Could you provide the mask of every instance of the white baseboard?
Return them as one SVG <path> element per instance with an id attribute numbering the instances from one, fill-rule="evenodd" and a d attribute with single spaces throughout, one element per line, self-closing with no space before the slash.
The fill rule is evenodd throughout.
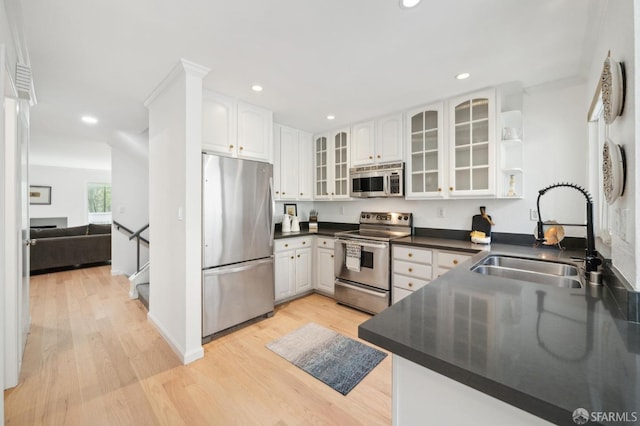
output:
<path id="1" fill-rule="evenodd" d="M 158 331 L 181 361 L 185 365 L 190 363 L 196 360 L 204 357 L 204 351 L 202 346 L 191 351 L 187 353 L 182 347 L 182 346 L 174 341 L 162 326 L 158 320 L 157 320 L 150 311 L 147 315 L 148 320 L 155 326 Z"/>

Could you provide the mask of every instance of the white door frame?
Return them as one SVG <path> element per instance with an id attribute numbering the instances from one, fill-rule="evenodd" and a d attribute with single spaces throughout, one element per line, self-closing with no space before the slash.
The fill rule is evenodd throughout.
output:
<path id="1" fill-rule="evenodd" d="M 16 88 L 9 70 L 3 65 L 5 86 L 3 90 L 3 112 L 2 119 L 4 128 L 2 133 L 3 169 L 2 181 L 4 206 L 2 215 L 3 231 L 3 269 L 3 305 L 4 309 L 3 342 L 3 390 L 18 385 L 26 337 L 30 326 L 29 303 L 29 271 L 25 269 L 23 258 L 28 256 L 28 250 L 24 250 L 23 235 L 28 233 L 28 217 L 29 199 L 26 195 L 28 188 L 28 170 L 29 102 L 18 99 Z"/>
<path id="2" fill-rule="evenodd" d="M 5 219 L 5 213 L 4 175 L 0 172 L 0 241 L 4 241 L 5 233 L 4 225 Z M 5 91 L 4 87 L 5 81 L 5 73 L 7 73 L 5 63 L 5 48 L 4 44 L 0 44 L 0 93 L 3 101 Z M 5 387 L 4 368 L 4 350 L 0 350 L 0 390 L 4 391 Z M 0 141 L 4 147 L 4 102 L 0 102 Z M 4 349 L 5 335 L 5 323 L 4 316 L 0 314 L 0 345 Z M 5 271 L 5 260 L 4 245 L 0 243 L 0 271 Z M 0 423 L 4 424 L 4 397 L 0 399 Z M 5 307 L 5 298 L 4 291 L 0 291 L 0 306 Z M 0 164 L 5 165 L 5 160 L 4 149 L 0 149 Z M 5 288 L 5 278 L 3 274 L 0 274 L 0 289 Z"/>

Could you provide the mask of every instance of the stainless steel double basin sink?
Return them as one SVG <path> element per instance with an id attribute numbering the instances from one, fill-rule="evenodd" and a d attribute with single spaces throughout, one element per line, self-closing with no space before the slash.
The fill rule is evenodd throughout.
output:
<path id="1" fill-rule="evenodd" d="M 471 268 L 471 271 L 485 275 L 513 279 L 541 284 L 545 284 L 565 288 L 583 288 L 584 279 L 582 270 L 577 264 L 533 258 L 504 255 L 489 255 Z"/>

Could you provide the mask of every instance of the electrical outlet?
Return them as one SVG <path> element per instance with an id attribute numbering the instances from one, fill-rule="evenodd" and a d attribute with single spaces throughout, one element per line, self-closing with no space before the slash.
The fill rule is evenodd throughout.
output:
<path id="1" fill-rule="evenodd" d="M 530 220 L 533 221 L 538 221 L 539 219 L 537 209 L 530 209 Z"/>
<path id="2" fill-rule="evenodd" d="M 446 212 L 444 208 L 443 207 L 439 207 L 437 211 L 437 214 L 439 218 L 445 218 L 446 214 Z"/>

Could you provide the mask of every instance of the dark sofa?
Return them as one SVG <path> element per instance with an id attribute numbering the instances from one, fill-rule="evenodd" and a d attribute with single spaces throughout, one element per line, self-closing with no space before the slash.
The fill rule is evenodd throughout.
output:
<path id="1" fill-rule="evenodd" d="M 30 247 L 30 268 L 32 272 L 55 268 L 76 267 L 74 266 L 107 262 L 111 260 L 111 225 L 90 224 L 81 226 L 67 228 L 31 229 L 30 234 L 31 240 L 35 240 Z"/>

